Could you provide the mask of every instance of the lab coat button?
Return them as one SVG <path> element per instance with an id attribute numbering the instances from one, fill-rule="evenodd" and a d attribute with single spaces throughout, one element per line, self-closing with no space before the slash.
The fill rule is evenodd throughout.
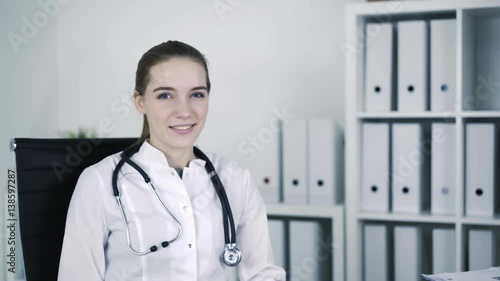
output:
<path id="1" fill-rule="evenodd" d="M 183 206 L 183 210 L 186 211 L 188 211 L 188 206 Z"/>

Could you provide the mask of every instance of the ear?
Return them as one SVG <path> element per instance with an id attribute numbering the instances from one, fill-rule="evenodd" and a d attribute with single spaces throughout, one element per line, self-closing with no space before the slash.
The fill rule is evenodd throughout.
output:
<path id="1" fill-rule="evenodd" d="M 139 94 L 139 92 L 138 91 L 134 91 L 134 104 L 137 111 L 142 114 L 145 114 L 144 100 L 144 96 Z"/>

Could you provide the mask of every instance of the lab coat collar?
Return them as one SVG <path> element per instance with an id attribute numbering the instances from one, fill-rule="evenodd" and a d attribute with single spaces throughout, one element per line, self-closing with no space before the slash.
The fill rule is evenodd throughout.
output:
<path id="1" fill-rule="evenodd" d="M 141 146 L 138 152 L 133 156 L 137 157 L 137 161 L 144 163 L 143 165 L 150 167 L 159 168 L 163 168 L 168 167 L 171 169 L 173 169 L 169 164 L 167 159 L 163 152 L 150 144 L 148 138 Z M 189 162 L 188 168 L 205 168 L 205 161 L 197 158 Z"/>

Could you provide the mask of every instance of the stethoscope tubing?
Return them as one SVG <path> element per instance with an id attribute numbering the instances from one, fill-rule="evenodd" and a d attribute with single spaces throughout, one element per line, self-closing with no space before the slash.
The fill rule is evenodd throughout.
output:
<path id="1" fill-rule="evenodd" d="M 206 169 L 209 176 L 212 180 L 215 189 L 221 202 L 223 214 L 223 220 L 225 232 L 225 244 L 236 244 L 236 233 L 235 228 L 234 221 L 228 198 L 222 183 L 218 175 L 215 171 L 215 167 L 204 153 L 196 147 L 194 147 L 194 151 L 195 155 L 205 161 Z M 231 238 L 229 238 L 229 231 L 225 231 L 229 228 L 228 225 L 228 221 L 229 221 L 231 232 Z"/>

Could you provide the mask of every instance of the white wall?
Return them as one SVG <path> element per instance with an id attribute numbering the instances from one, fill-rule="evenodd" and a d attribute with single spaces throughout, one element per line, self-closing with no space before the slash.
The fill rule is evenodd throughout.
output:
<path id="1" fill-rule="evenodd" d="M 8 152 L 8 140 L 13 137 L 58 137 L 61 130 L 76 130 L 79 126 L 98 128 L 103 120 L 108 120 L 114 127 L 101 137 L 137 137 L 140 133 L 142 120 L 130 103 L 136 66 L 141 55 L 152 46 L 171 39 L 187 42 L 202 51 L 208 58 L 212 84 L 209 119 L 198 143 L 206 149 L 248 165 L 245 155 L 238 152 L 237 147 L 250 136 L 256 136 L 260 130 L 267 127 L 275 109 L 288 112 L 298 117 L 324 117 L 337 119 L 343 127 L 344 119 L 344 60 L 340 47 L 344 37 L 344 3 L 361 1 L 301 0 L 259 0 L 117 1 L 49 0 L 33 1 L 0 1 L 0 8 L 0 74 L 3 102 L 1 106 L 0 155 L 2 191 L 6 189 L 7 167 L 14 167 L 13 154 Z M 29 21 L 42 20 L 45 13 L 49 14 L 46 24 L 23 35 L 23 16 Z M 23 37 L 28 34 L 27 43 L 14 47 L 7 36 L 11 32 Z M 230 9 L 218 13 L 214 5 L 224 4 Z M 6 199 L 0 201 L 0 214 L 4 219 Z M 3 252 L 0 258 L 0 272 L 6 272 Z M 49 12 L 45 12 L 40 3 L 51 3 Z M 5 218 L 0 224 L 4 230 Z"/>

